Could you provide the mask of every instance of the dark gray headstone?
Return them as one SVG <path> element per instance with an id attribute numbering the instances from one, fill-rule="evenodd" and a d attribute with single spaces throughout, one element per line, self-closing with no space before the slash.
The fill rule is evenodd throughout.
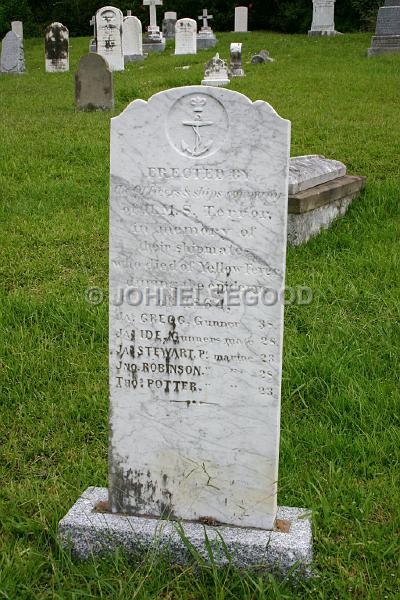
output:
<path id="1" fill-rule="evenodd" d="M 12 31 L 9 31 L 3 39 L 2 44 L 0 68 L 0 73 L 21 74 L 25 72 L 25 64 L 22 38 Z"/>
<path id="2" fill-rule="evenodd" d="M 175 27 L 176 21 L 177 19 L 168 18 L 164 18 L 162 22 L 162 30 L 163 36 L 167 39 L 174 39 L 175 37 Z"/>
<path id="3" fill-rule="evenodd" d="M 260 55 L 254 55 L 251 60 L 251 64 L 261 64 L 265 62 L 265 59 Z"/>
<path id="4" fill-rule="evenodd" d="M 385 5 L 379 9 L 377 20 L 375 36 L 372 39 L 371 47 L 368 51 L 368 56 L 373 56 L 390 52 L 400 52 L 400 0 L 387 0 Z"/>
<path id="5" fill-rule="evenodd" d="M 76 105 L 79 110 L 106 110 L 115 108 L 114 107 L 113 76 L 107 61 L 100 55 L 96 53 L 89 53 L 80 59 L 77 70 L 75 74 L 75 95 Z"/>
<path id="6" fill-rule="evenodd" d="M 58 22 L 54 22 L 46 28 L 45 35 L 45 48 L 46 68 L 46 72 L 62 72 L 69 71 L 69 33 L 67 28 L 62 24 Z"/>

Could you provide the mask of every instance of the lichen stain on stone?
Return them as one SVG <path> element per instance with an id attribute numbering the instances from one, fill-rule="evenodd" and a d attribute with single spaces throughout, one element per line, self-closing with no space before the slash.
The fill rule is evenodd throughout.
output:
<path id="1" fill-rule="evenodd" d="M 45 44 L 46 58 L 54 63 L 61 59 L 66 59 L 68 55 L 68 36 L 66 32 L 67 31 L 65 27 L 62 28 L 58 27 L 53 27 L 46 33 L 45 40 Z"/>

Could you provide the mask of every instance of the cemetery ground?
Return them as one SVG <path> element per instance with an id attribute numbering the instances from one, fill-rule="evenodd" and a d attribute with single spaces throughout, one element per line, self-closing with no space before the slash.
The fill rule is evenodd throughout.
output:
<path id="1" fill-rule="evenodd" d="M 400 55 L 366 59 L 371 35 L 359 34 L 327 39 L 254 32 L 250 34 L 218 34 L 220 56 L 228 58 L 230 41 L 243 41 L 244 62 L 264 47 L 277 62 L 263 65 L 244 65 L 247 77 L 231 81 L 230 88 L 269 102 L 281 116 L 292 121 L 292 156 L 316 152 L 345 162 L 350 173 L 368 176 L 367 187 L 343 219 L 302 247 L 287 250 L 287 286 L 305 285 L 313 289 L 314 301 L 308 306 L 288 306 L 286 310 L 279 493 L 279 504 L 312 509 L 316 579 L 294 586 L 288 581 L 279 582 L 262 573 L 240 573 L 231 568 L 220 570 L 195 560 L 193 566 L 171 568 L 165 558 L 150 553 L 129 564 L 123 557 L 78 563 L 57 544 L 57 524 L 88 485 L 107 486 L 108 338 L 107 286 L 108 254 L 109 117 L 120 113 L 129 102 L 168 88 L 199 83 L 212 50 L 193 56 L 173 56 L 170 42 L 164 55 L 152 55 L 143 63 L 129 64 L 124 73 L 114 73 L 116 110 L 112 113 L 77 113 L 73 101 L 73 74 L 79 57 L 87 51 L 88 39 L 71 39 L 71 73 L 45 75 L 43 40 L 25 40 L 26 75 L 0 78 L 1 138 L 1 330 L 0 338 L 2 379 L 0 423 L 2 450 L 0 478 L 0 599 L 59 598 L 228 599 L 283 598 L 395 598 L 399 588 L 399 451 L 398 418 L 399 328 L 398 277 L 400 121 L 399 117 Z"/>

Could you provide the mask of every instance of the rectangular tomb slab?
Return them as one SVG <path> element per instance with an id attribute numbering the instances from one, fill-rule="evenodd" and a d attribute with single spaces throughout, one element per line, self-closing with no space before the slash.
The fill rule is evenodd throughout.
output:
<path id="1" fill-rule="evenodd" d="M 264 295 L 278 296 L 284 285 L 285 266 L 290 123 L 279 117 L 272 107 L 263 101 L 252 102 L 240 93 L 218 88 L 194 86 L 163 91 L 146 101 L 136 100 L 111 121 L 110 255 L 110 432 L 109 497 L 111 511 L 139 516 L 168 517 L 197 521 L 209 520 L 235 526 L 273 529 L 277 510 L 277 494 L 283 323 L 283 304 Z"/>
<path id="2" fill-rule="evenodd" d="M 328 159 L 321 155 L 305 155 L 296 157 L 290 158 L 289 175 L 289 195 L 293 195 L 326 182 L 333 180 L 346 174 L 346 166 L 341 162 L 336 160 Z"/>
<path id="3" fill-rule="evenodd" d="M 257 568 L 270 571 L 278 575 L 290 575 L 296 577 L 311 577 L 312 544 L 311 515 L 303 509 L 288 507 L 278 507 L 276 524 L 272 531 L 221 526 L 216 527 L 206 523 L 185 522 L 178 525 L 171 521 L 162 521 L 155 519 L 108 513 L 106 509 L 108 496 L 106 488 L 91 487 L 86 490 L 59 524 L 59 532 L 62 545 L 71 548 L 74 557 L 83 560 L 98 556 L 106 556 L 122 548 L 129 557 L 134 558 L 151 549 L 157 549 L 160 555 L 166 549 L 171 560 L 179 564 L 192 563 L 192 557 L 181 536 L 182 530 L 191 545 L 205 560 L 209 562 L 209 552 L 207 547 L 205 533 L 213 551 L 215 563 L 220 566 L 227 565 L 229 558 L 237 568 Z"/>

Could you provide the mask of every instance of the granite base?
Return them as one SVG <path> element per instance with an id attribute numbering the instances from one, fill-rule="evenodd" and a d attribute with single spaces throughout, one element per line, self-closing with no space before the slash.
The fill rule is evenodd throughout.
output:
<path id="1" fill-rule="evenodd" d="M 143 55 L 124 55 L 124 63 L 125 65 L 130 62 L 134 62 L 143 61 L 146 57 Z"/>
<path id="2" fill-rule="evenodd" d="M 105 507 L 108 499 L 107 488 L 90 487 L 86 490 L 59 524 L 59 536 L 63 546 L 70 548 L 76 558 L 85 560 L 93 556 L 104 556 L 112 554 L 118 549 L 122 549 L 129 557 L 143 556 L 143 551 L 149 550 L 166 551 L 172 562 L 180 564 L 190 563 L 192 559 L 187 542 L 206 560 L 209 561 L 208 543 L 212 545 L 215 563 L 222 567 L 230 562 L 238 568 L 258 568 L 282 576 L 289 574 L 302 578 L 311 576 L 312 550 L 312 540 L 311 517 L 304 509 L 284 507 L 278 507 L 277 523 L 281 528 L 271 531 L 243 528 L 221 525 L 217 527 L 194 522 L 175 522 L 157 519 L 99 512 L 98 506 Z M 182 531 L 186 539 L 182 540 Z"/>
<path id="3" fill-rule="evenodd" d="M 310 30 L 308 31 L 308 35 L 309 37 L 320 36 L 332 36 L 341 35 L 341 33 L 335 30 Z"/>
<path id="4" fill-rule="evenodd" d="M 214 37 L 201 37 L 197 36 L 197 50 L 202 50 L 211 48 L 215 47 L 217 43 L 217 39 Z"/>
<path id="5" fill-rule="evenodd" d="M 297 246 L 307 242 L 312 237 L 316 235 L 323 229 L 329 228 L 333 221 L 337 218 L 344 215 L 353 200 L 365 186 L 366 178 L 347 175 L 289 196 L 288 233 L 288 244 Z"/>
<path id="6" fill-rule="evenodd" d="M 144 53 L 157 52 L 162 52 L 166 49 L 166 44 L 165 39 L 163 42 L 145 43 L 143 43 L 143 51 Z"/>
<path id="7" fill-rule="evenodd" d="M 371 46 L 368 50 L 368 57 L 381 55 L 389 53 L 393 53 L 400 52 L 400 35 L 395 36 L 374 36 L 372 39 Z"/>

